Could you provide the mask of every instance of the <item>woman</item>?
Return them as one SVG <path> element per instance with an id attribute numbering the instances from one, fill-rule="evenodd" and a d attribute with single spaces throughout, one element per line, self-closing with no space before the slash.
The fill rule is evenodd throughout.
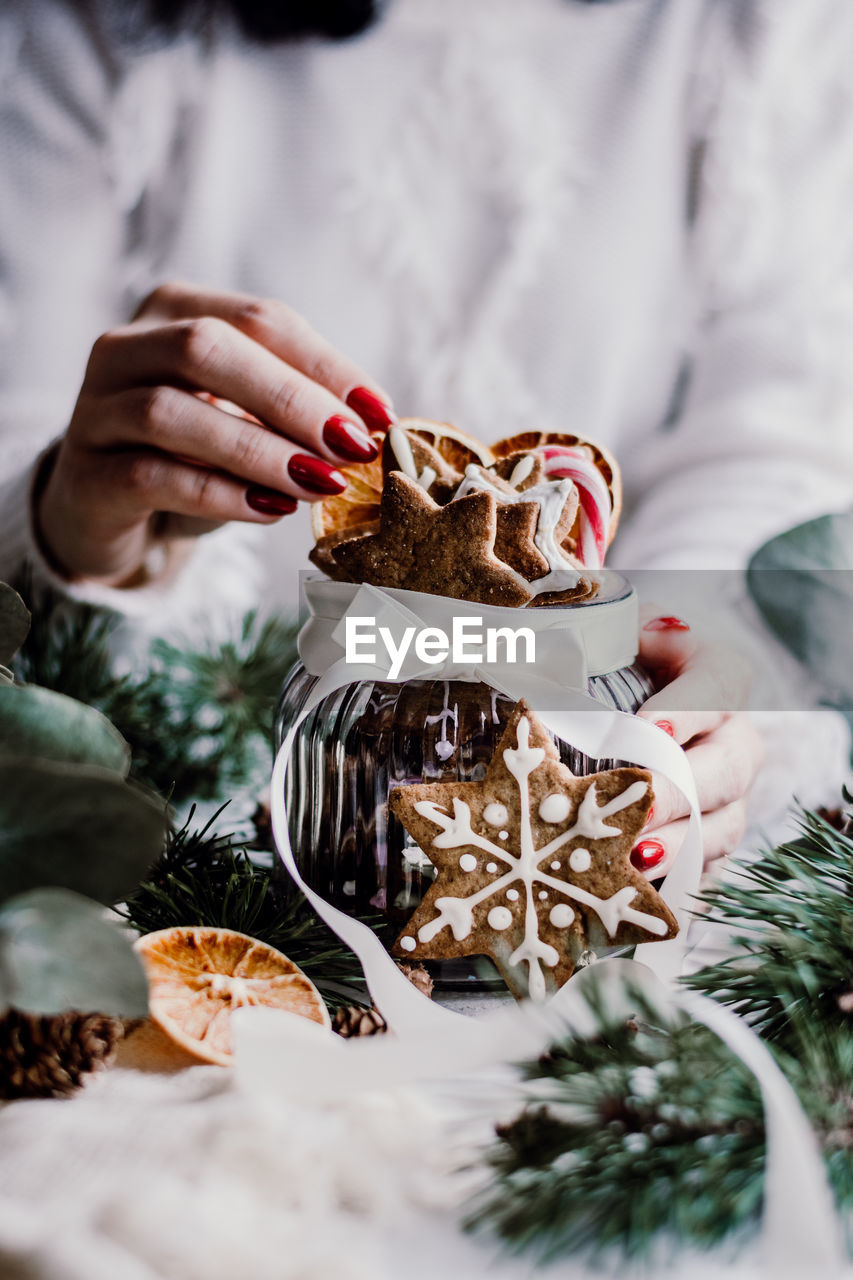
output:
<path id="1" fill-rule="evenodd" d="M 397 0 L 355 40 L 285 39 L 316 6 L 204 5 L 151 35 L 108 0 L 13 0 L 0 17 L 4 175 L 0 235 L 5 333 L 0 374 L 4 460 L 0 574 L 10 576 L 27 560 L 36 577 L 164 627 L 212 598 L 239 608 L 256 596 L 293 598 L 308 542 L 304 503 L 342 485 L 337 466 L 372 451 L 364 428 L 388 424 L 394 409 L 453 421 L 488 440 L 534 425 L 583 433 L 615 450 L 628 483 L 626 517 L 612 563 L 630 568 L 740 569 L 761 540 L 800 519 L 851 503 L 848 208 L 853 189 L 847 75 L 853 28 L 844 0 L 795 0 L 785 8 L 758 0 L 524 0 Z M 735 847 L 761 750 L 744 716 L 686 713 L 663 717 L 690 750 L 706 813 L 706 856 Z M 644 633 L 645 652 L 667 678 L 705 679 L 710 659 L 678 620 L 665 617 Z M 677 797 L 660 802 L 648 854 L 658 875 L 678 847 Z M 370 8 L 330 2 L 321 9 L 327 34 L 347 34 L 371 16 Z M 668 689 L 643 709 L 653 719 L 678 701 Z M 234 419 L 216 400 L 227 399 L 259 422 Z M 730 707 L 712 678 L 714 707 Z"/>

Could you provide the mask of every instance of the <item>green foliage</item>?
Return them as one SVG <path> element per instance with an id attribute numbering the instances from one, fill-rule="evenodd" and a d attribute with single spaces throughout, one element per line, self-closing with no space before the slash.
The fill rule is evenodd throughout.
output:
<path id="1" fill-rule="evenodd" d="M 7 902 L 0 912 L 0 1008 L 12 1006 L 36 1014 L 56 1014 L 68 1010 L 90 1011 L 130 1018 L 146 1016 L 148 986 L 142 965 L 131 947 L 127 932 L 108 919 L 97 904 L 60 888 L 37 889 Z"/>
<path id="2" fill-rule="evenodd" d="M 514 1122 L 502 1128 L 486 1159 L 492 1179 L 472 1210 L 471 1225 L 492 1227 L 512 1249 L 530 1251 L 542 1262 L 584 1250 L 597 1254 L 611 1246 L 627 1255 L 647 1255 L 667 1238 L 694 1246 L 709 1246 L 753 1223 L 760 1208 L 764 1152 L 764 1129 L 758 1086 L 749 1073 L 707 1029 L 664 1015 L 636 992 L 637 1014 L 626 1022 L 593 1003 L 597 1029 L 591 1036 L 569 1031 L 544 1060 L 526 1066 L 525 1106 Z M 734 879 L 703 894 L 707 916 L 734 931 L 733 956 L 690 977 L 688 985 L 738 1010 L 768 1041 L 808 1115 L 821 1146 L 839 1208 L 853 1220 L 853 840 L 816 813 L 803 812 L 799 837 L 765 852 Z"/>
<path id="3" fill-rule="evenodd" d="M 100 713 L 64 695 L 35 686 L 0 686 L 0 901 L 47 885 L 70 890 L 109 904 L 130 891 L 160 851 L 165 827 L 165 806 L 161 800 L 126 781 L 130 755 L 126 742 Z"/>
<path id="4" fill-rule="evenodd" d="M 107 719 L 94 709 L 64 695 L 34 686 L 14 685 L 0 688 L 0 757 L 36 757 L 43 760 L 61 761 L 67 764 L 84 763 L 96 765 L 125 777 L 130 763 L 130 753 L 126 742 Z"/>
<path id="5" fill-rule="evenodd" d="M 839 997 L 853 986 L 853 836 L 838 831 L 821 815 L 807 810 L 799 818 L 800 837 L 763 852 L 756 861 L 743 867 L 738 877 L 702 894 L 713 918 L 734 931 L 735 955 L 692 975 L 688 984 L 739 1011 L 770 1041 L 799 1058 L 818 1029 L 824 1027 L 829 1034 L 850 1024 L 849 1015 L 840 1010 Z"/>
<path id="6" fill-rule="evenodd" d="M 112 772 L 94 766 L 61 764 L 49 761 L 0 759 L 0 900 L 42 886 L 57 886 L 81 893 L 107 905 L 123 897 L 134 888 L 161 849 L 166 820 L 163 802 Z"/>
<path id="7" fill-rule="evenodd" d="M 30 625 L 30 614 L 19 594 L 5 583 L 0 582 L 0 663 L 5 667 L 12 659 L 26 638 Z"/>
<path id="8" fill-rule="evenodd" d="M 288 895 L 269 869 L 255 865 L 230 835 L 216 834 L 212 827 L 220 815 L 221 809 L 202 829 L 192 827 L 193 812 L 183 828 L 170 834 L 164 853 L 146 880 L 128 900 L 124 915 L 142 934 L 175 925 L 199 924 L 233 929 L 250 935 L 282 951 L 306 972 L 332 1007 L 355 1001 L 366 1001 L 363 974 L 358 960 L 319 920 L 303 898 Z"/>
<path id="9" fill-rule="evenodd" d="M 117 619 L 98 610 L 51 607 L 44 612 L 14 664 L 18 678 L 66 693 L 99 709 L 129 742 L 132 753 L 131 775 L 180 804 L 195 799 L 222 798 L 253 779 L 268 775 L 271 765 L 272 715 L 283 677 L 295 657 L 296 626 L 291 620 L 273 616 L 262 620 L 254 613 L 247 614 L 233 638 L 198 649 L 154 641 L 144 673 L 117 677 L 111 667 L 110 646 Z"/>
<path id="10" fill-rule="evenodd" d="M 130 892 L 161 849 L 165 827 L 165 803 L 126 780 L 131 757 L 125 740 L 99 712 L 67 696 L 30 685 L 6 685 L 0 686 L 0 904 L 0 1004 L 47 1015 L 72 1009 L 138 1016 L 147 1010 L 147 983 L 126 933 L 104 917 L 103 906 Z M 24 636 L 29 616 L 15 593 L 0 589 L 0 639 L 8 656 Z"/>
<path id="11" fill-rule="evenodd" d="M 747 577 L 749 589 L 767 624 L 825 688 L 830 699 L 849 713 L 853 713 L 853 665 L 850 660 L 850 639 L 853 634 L 853 511 L 814 519 L 773 538 L 756 552 L 750 563 Z"/>
<path id="12" fill-rule="evenodd" d="M 613 1247 L 629 1257 L 645 1256 L 665 1238 L 707 1247 L 754 1221 L 762 1204 L 764 1129 L 759 1087 L 749 1071 L 705 1028 L 654 1007 L 643 994 L 634 991 L 635 1015 L 618 1021 L 595 1005 L 597 1031 L 587 1036 L 570 1029 L 545 1057 L 525 1067 L 525 1107 L 514 1121 L 497 1129 L 497 1142 L 486 1155 L 492 1181 L 472 1206 L 468 1227 L 494 1229 L 514 1252 L 529 1252 L 540 1264 L 580 1252 L 596 1257 Z"/>

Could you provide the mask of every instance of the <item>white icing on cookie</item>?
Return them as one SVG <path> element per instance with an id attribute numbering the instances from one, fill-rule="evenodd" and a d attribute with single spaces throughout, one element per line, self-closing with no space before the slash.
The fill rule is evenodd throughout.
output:
<path id="1" fill-rule="evenodd" d="M 408 936 L 403 936 L 400 941 L 400 945 L 403 950 L 410 952 L 415 950 L 417 944 L 415 938 Z"/>
<path id="2" fill-rule="evenodd" d="M 543 480 L 526 490 L 508 493 L 479 465 L 470 463 L 465 472 L 465 477 L 456 490 L 454 500 L 479 490 L 492 493 L 498 503 L 534 502 L 540 505 L 534 542 L 549 566 L 549 573 L 527 584 L 530 591 L 535 595 L 548 591 L 568 589 L 577 585 L 581 575 L 576 566 L 563 551 L 557 539 L 556 530 L 566 504 L 575 486 L 571 479 Z"/>
<path id="3" fill-rule="evenodd" d="M 464 872 L 471 872 L 476 870 L 478 864 L 477 859 L 473 854 L 463 854 L 459 860 L 460 869 Z"/>
<path id="4" fill-rule="evenodd" d="M 639 890 L 628 884 L 604 899 L 574 883 L 556 878 L 543 869 L 547 861 L 552 871 L 559 871 L 562 863 L 552 856 L 571 839 L 610 840 L 622 834 L 621 829 L 603 820 L 637 802 L 647 793 L 647 783 L 638 780 L 603 805 L 598 805 L 595 782 L 588 786 L 573 823 L 541 848 L 536 849 L 531 819 L 530 776 L 547 758 L 543 748 L 530 746 L 530 721 L 523 715 L 518 721 L 515 746 L 501 752 L 507 769 L 518 785 L 519 840 L 517 849 L 503 849 L 473 829 L 471 807 L 457 796 L 452 797 L 452 816 L 444 806 L 428 800 L 416 802 L 413 809 L 440 829 L 431 842 L 437 849 L 474 848 L 499 858 L 507 870 L 465 898 L 439 897 L 432 903 L 438 914 L 418 930 L 419 941 L 427 943 L 448 926 L 458 942 L 468 937 L 473 929 L 473 911 L 479 904 L 504 892 L 509 901 L 517 901 L 524 892 L 524 932 L 522 941 L 509 957 L 509 965 L 527 964 L 530 997 L 542 1001 L 547 993 L 543 967 L 554 968 L 561 960 L 557 950 L 540 938 L 536 901 L 545 901 L 550 894 L 593 910 L 612 939 L 622 922 L 632 922 L 654 936 L 663 937 L 670 931 L 665 920 L 630 906 Z M 565 901 L 556 903 L 548 916 L 555 928 L 567 928 L 575 918 L 574 908 Z M 493 906 L 486 917 L 490 927 L 498 932 L 509 928 L 514 918 L 505 906 Z M 573 870 L 586 870 L 591 863 L 590 851 L 580 847 L 572 851 L 568 861 Z M 485 865 L 490 875 L 498 871 L 500 864 L 492 860 Z M 475 856 L 466 852 L 459 859 L 469 858 L 477 865 Z"/>
<path id="5" fill-rule="evenodd" d="M 491 928 L 497 931 L 503 931 L 510 927 L 513 919 L 512 914 L 508 908 L 501 906 L 495 906 L 489 912 L 487 918 L 488 923 Z"/>
<path id="6" fill-rule="evenodd" d="M 397 426 L 392 426 L 387 434 L 391 448 L 400 470 L 405 475 L 427 491 L 438 475 L 431 466 L 425 466 L 422 472 L 418 474 L 410 442 L 404 430 Z"/>
<path id="7" fill-rule="evenodd" d="M 515 465 L 509 479 L 509 483 L 512 487 L 516 488 L 528 478 L 534 469 L 535 461 L 535 455 L 531 453 L 522 456 Z"/>
<path id="8" fill-rule="evenodd" d="M 565 903 L 559 903 L 552 908 L 549 914 L 549 922 L 556 928 L 566 928 L 571 925 L 575 917 L 575 913 L 571 906 Z"/>
<path id="9" fill-rule="evenodd" d="M 572 805 L 568 796 L 563 793 L 555 792 L 544 797 L 539 806 L 539 816 L 544 823 L 557 824 L 567 820 L 571 811 Z"/>
<path id="10" fill-rule="evenodd" d="M 509 819 L 508 810 L 504 804 L 496 802 L 492 802 L 487 805 L 483 811 L 483 818 L 489 825 L 496 828 L 500 828 L 505 826 Z"/>

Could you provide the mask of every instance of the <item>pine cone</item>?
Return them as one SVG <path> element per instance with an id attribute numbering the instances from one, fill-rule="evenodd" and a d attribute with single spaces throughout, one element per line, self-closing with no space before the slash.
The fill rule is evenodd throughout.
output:
<path id="1" fill-rule="evenodd" d="M 388 1024 L 373 1004 L 370 1008 L 355 1005 L 341 1007 L 336 1010 L 332 1018 L 332 1030 L 344 1038 L 351 1038 L 386 1033 Z"/>
<path id="2" fill-rule="evenodd" d="M 123 1032 L 122 1024 L 118 1019 L 98 1014 L 85 1014 L 73 1011 L 51 1016 L 34 1015 L 11 1008 L 0 1017 L 0 1098 L 57 1097 L 72 1093 L 82 1084 L 84 1076 L 107 1065 Z"/>
<path id="3" fill-rule="evenodd" d="M 398 966 L 401 971 L 416 988 L 429 998 L 432 996 L 434 984 L 432 978 L 423 964 L 410 964 L 398 962 Z"/>
<path id="4" fill-rule="evenodd" d="M 370 1009 L 357 1005 L 343 1006 L 337 1009 L 332 1018 L 332 1027 L 335 1032 L 345 1038 L 377 1034 L 387 1032 L 387 1023 L 375 1005 L 371 1004 Z M 433 989 L 433 980 L 424 966 L 420 964 L 397 963 L 400 970 L 413 985 L 427 997 L 431 997 Z"/>

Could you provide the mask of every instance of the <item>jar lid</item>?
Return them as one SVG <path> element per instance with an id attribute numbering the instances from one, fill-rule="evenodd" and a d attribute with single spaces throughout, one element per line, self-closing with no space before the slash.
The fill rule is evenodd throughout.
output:
<path id="1" fill-rule="evenodd" d="M 632 664 L 637 656 L 639 619 L 637 593 L 624 575 L 607 569 L 593 575 L 600 586 L 596 596 L 571 604 L 522 609 L 488 605 L 395 588 L 371 588 L 395 600 L 429 627 L 451 632 L 454 618 L 481 618 L 484 628 L 528 627 L 535 632 L 570 631 L 585 653 L 588 676 L 604 675 Z M 305 668 L 315 676 L 323 673 L 342 656 L 341 642 L 332 636 L 362 590 L 362 584 L 335 582 L 320 574 L 301 574 L 301 587 L 309 614 L 299 634 L 299 652 Z"/>

